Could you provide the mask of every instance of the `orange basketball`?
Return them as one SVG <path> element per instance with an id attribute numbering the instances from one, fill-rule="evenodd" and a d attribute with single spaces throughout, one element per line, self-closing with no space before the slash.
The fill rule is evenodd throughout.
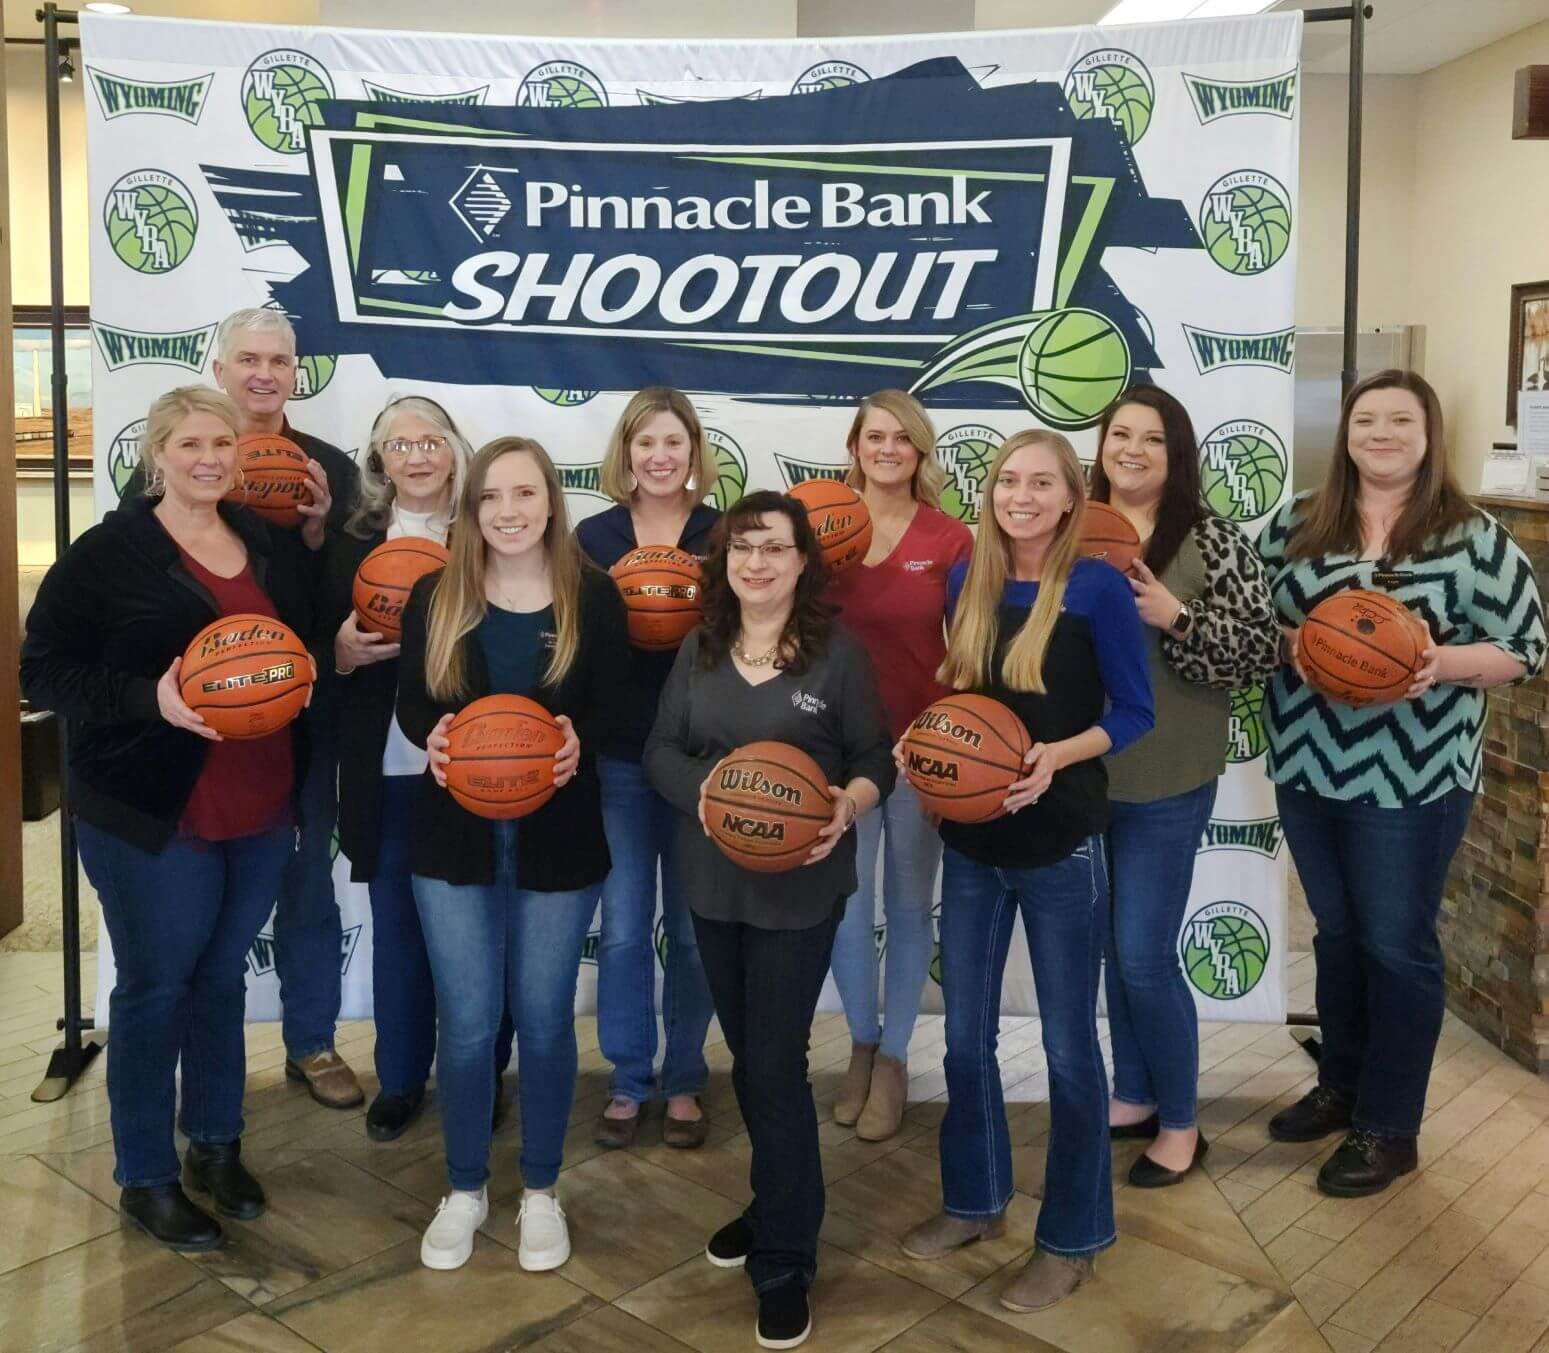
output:
<path id="1" fill-rule="evenodd" d="M 1403 697 L 1421 663 L 1421 654 L 1429 643 L 1428 631 L 1420 618 L 1400 602 L 1384 593 L 1358 589 L 1336 593 L 1315 605 L 1298 633 L 1297 658 L 1309 682 L 1330 698 L 1354 706 L 1396 702 Z"/>
<path id="2" fill-rule="evenodd" d="M 1085 508 L 1081 534 L 1081 552 L 1083 556 L 1104 559 L 1122 572 L 1127 572 L 1134 561 L 1144 553 L 1138 533 L 1127 517 L 1107 504 L 1088 500 Z"/>
<path id="3" fill-rule="evenodd" d="M 391 643 L 401 639 L 402 614 L 414 584 L 423 576 L 445 566 L 449 558 L 447 550 L 435 541 L 414 537 L 402 537 L 385 542 L 371 551 L 358 568 L 353 587 L 353 602 L 360 628 L 380 634 Z"/>
<path id="4" fill-rule="evenodd" d="M 555 794 L 553 758 L 565 741 L 564 733 L 552 715 L 535 701 L 520 696 L 496 694 L 473 701 L 460 711 L 448 728 L 450 763 L 446 768 L 447 789 L 458 804 L 471 813 L 491 820 L 520 818 L 543 806 Z"/>
<path id="5" fill-rule="evenodd" d="M 239 439 L 237 445 L 240 485 L 226 495 L 228 499 L 250 507 L 274 526 L 298 527 L 304 520 L 296 506 L 311 502 L 307 485 L 310 481 L 306 468 L 308 457 L 299 445 L 287 437 L 274 434 L 252 434 Z"/>
<path id="6" fill-rule="evenodd" d="M 315 666 L 303 642 L 289 626 L 269 617 L 251 613 L 225 616 L 200 631 L 186 649 L 179 672 L 180 694 L 185 703 L 226 739 L 251 739 L 265 736 L 289 724 L 304 707 L 315 679 Z"/>
<path id="7" fill-rule="evenodd" d="M 1009 786 L 1023 775 L 1023 758 L 1031 745 L 1030 734 L 1018 716 L 1003 704 L 986 696 L 953 693 L 928 707 L 915 718 L 903 738 L 907 777 L 926 809 L 954 822 L 978 823 L 1000 815 Z"/>
<path id="8" fill-rule="evenodd" d="M 816 762 L 802 750 L 776 741 L 757 741 L 732 751 L 711 770 L 704 813 L 711 837 L 724 854 L 742 868 L 759 873 L 782 873 L 801 865 L 815 844 L 820 830 L 831 820 L 833 811 L 825 775 Z"/>
<path id="9" fill-rule="evenodd" d="M 870 513 L 860 495 L 847 485 L 837 480 L 823 478 L 808 480 L 792 489 L 789 494 L 803 505 L 829 568 L 834 571 L 844 570 L 861 562 L 869 549 L 873 530 Z"/>
<path id="10" fill-rule="evenodd" d="M 670 546 L 642 546 L 626 554 L 610 568 L 626 606 L 630 641 L 638 648 L 654 651 L 671 651 L 701 622 L 700 564 L 693 555 Z"/>

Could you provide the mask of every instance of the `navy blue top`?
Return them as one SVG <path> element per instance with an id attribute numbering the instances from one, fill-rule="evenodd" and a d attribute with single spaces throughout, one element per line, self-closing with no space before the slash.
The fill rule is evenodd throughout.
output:
<path id="1" fill-rule="evenodd" d="M 576 538 L 586 556 L 603 571 L 611 568 L 619 559 L 642 544 L 654 545 L 669 544 L 702 558 L 708 553 L 711 533 L 721 517 L 719 511 L 705 503 L 694 506 L 677 542 L 637 541 L 628 506 L 615 505 L 580 522 L 575 529 Z M 614 734 L 600 750 L 603 755 L 639 763 L 642 759 L 645 742 L 654 724 L 661 694 L 674 665 L 676 650 L 660 652 L 635 649 L 630 667 L 626 712 Z"/>
<path id="2" fill-rule="evenodd" d="M 489 603 L 484 619 L 474 631 L 489 670 L 490 693 L 532 697 L 538 687 L 556 636 L 554 611 L 552 605 L 531 613 L 507 611 Z"/>

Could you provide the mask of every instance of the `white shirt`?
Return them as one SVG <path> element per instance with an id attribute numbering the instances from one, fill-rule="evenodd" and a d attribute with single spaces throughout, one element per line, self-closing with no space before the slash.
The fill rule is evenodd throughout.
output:
<path id="1" fill-rule="evenodd" d="M 384 776 L 422 775 L 428 766 L 428 753 L 407 739 L 393 713 L 383 754 L 382 769 Z M 446 522 L 442 514 L 411 512 L 394 503 L 392 510 L 392 519 L 386 533 L 388 540 L 406 537 L 430 539 L 445 546 L 448 532 Z"/>

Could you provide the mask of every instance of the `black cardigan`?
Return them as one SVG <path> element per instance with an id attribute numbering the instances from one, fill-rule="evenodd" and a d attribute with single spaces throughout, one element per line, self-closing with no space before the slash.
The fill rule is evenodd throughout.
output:
<path id="1" fill-rule="evenodd" d="M 159 853 L 173 834 L 203 767 L 209 743 L 162 720 L 155 687 L 171 662 L 219 612 L 213 597 L 183 566 L 178 546 L 154 515 L 155 502 L 142 496 L 114 511 L 83 534 L 47 572 L 30 613 L 20 664 L 23 690 L 34 704 L 55 711 L 70 722 L 70 805 L 82 819 L 146 851 Z M 305 639 L 312 631 L 312 575 L 300 551 L 277 548 L 270 527 L 249 510 L 222 502 L 220 516 L 241 536 L 258 582 L 284 621 Z M 306 765 L 306 747 L 297 745 L 296 767 Z M 304 719 L 292 724 L 293 736 L 302 740 Z"/>
<path id="2" fill-rule="evenodd" d="M 583 568 L 580 601 L 581 632 L 579 650 L 569 673 L 557 687 L 540 686 L 534 697 L 551 713 L 570 717 L 582 747 L 578 773 L 549 802 L 517 823 L 517 871 L 520 888 L 545 892 L 571 891 L 600 883 L 612 865 L 603 829 L 595 756 L 623 715 L 631 657 L 624 604 L 612 579 L 589 564 Z M 419 790 L 411 854 L 414 873 L 458 885 L 490 884 L 495 878 L 492 822 L 463 810 L 426 770 Z M 491 692 L 488 672 L 481 645 L 472 633 L 463 640 L 469 695 L 445 704 L 432 698 L 425 688 L 425 649 L 428 601 L 441 575 L 438 570 L 417 582 L 404 613 L 397 710 L 398 723 L 409 740 L 422 747 L 440 718 Z"/>

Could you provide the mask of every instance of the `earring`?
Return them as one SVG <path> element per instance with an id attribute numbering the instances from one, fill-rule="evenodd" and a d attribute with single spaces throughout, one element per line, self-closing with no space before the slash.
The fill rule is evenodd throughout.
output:
<path id="1" fill-rule="evenodd" d="M 160 496 L 165 490 L 165 480 L 161 468 L 157 465 L 153 465 L 152 470 L 146 481 L 144 492 L 149 497 Z"/>
<path id="2" fill-rule="evenodd" d="M 241 466 L 238 466 L 235 488 L 237 492 L 245 492 L 245 472 Z"/>
<path id="3" fill-rule="evenodd" d="M 628 492 L 632 495 L 637 491 L 639 486 L 637 477 L 632 471 L 627 476 L 628 486 Z"/>
<path id="4" fill-rule="evenodd" d="M 690 494 L 696 491 L 697 487 L 697 481 L 691 473 L 686 479 L 684 485 L 684 492 Z"/>

